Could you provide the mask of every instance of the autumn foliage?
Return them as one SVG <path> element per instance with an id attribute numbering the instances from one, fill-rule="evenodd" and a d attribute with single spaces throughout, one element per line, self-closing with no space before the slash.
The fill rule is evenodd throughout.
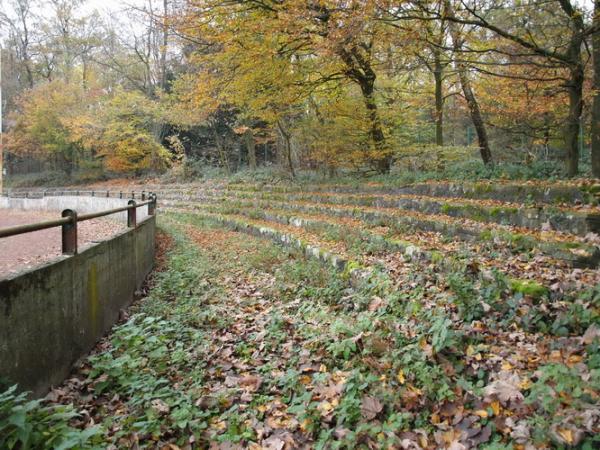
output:
<path id="1" fill-rule="evenodd" d="M 99 89 L 84 90 L 78 85 L 61 81 L 54 81 L 25 92 L 18 100 L 18 109 L 13 115 L 16 124 L 8 134 L 7 147 L 14 154 L 50 159 L 57 167 L 70 171 L 77 167 L 79 162 L 86 159 L 99 162 L 105 171 L 121 173 L 133 173 L 146 169 L 161 169 L 169 162 L 169 156 L 165 148 L 158 143 L 152 133 L 155 105 L 145 97 L 134 92 L 118 91 L 108 96 Z"/>
<path id="2" fill-rule="evenodd" d="M 191 0 L 125 8 L 124 17 L 103 18 L 79 10 L 79 3 L 51 2 L 49 17 L 36 16 L 31 9 L 39 0 L 13 0 L 12 11 L 0 15 L 0 21 L 10 29 L 6 47 L 10 123 L 6 151 L 19 157 L 26 155 L 72 171 L 85 162 L 106 172 L 135 173 L 164 170 L 171 160 L 219 166 L 227 172 L 277 164 L 294 176 L 299 169 L 318 170 L 332 174 L 340 169 L 370 173 L 387 173 L 407 156 L 431 149 L 429 160 L 441 154 L 435 147 L 463 148 L 460 154 L 470 154 L 473 148 L 487 167 L 506 162 L 563 161 L 566 175 L 576 176 L 581 162 L 590 163 L 600 175 L 600 143 L 600 132 L 597 94 L 600 77 L 600 40 L 590 51 L 600 20 L 590 6 L 563 1 L 532 1 L 511 9 L 501 2 L 461 2 L 450 0 L 389 2 L 376 0 L 307 2 L 303 1 Z"/>

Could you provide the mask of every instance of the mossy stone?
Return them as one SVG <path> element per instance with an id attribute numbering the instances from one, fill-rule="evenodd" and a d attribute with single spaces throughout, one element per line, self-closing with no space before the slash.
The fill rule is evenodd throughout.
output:
<path id="1" fill-rule="evenodd" d="M 535 298 L 541 298 L 549 294 L 549 289 L 536 282 L 528 280 L 520 280 L 514 279 L 510 281 L 510 287 L 514 292 L 529 296 Z"/>

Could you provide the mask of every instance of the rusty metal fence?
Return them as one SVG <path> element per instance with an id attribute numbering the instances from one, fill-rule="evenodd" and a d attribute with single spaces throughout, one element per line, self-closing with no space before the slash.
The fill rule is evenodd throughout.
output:
<path id="1" fill-rule="evenodd" d="M 113 198 L 128 199 L 126 198 L 134 199 L 138 198 L 144 201 L 154 195 L 153 193 L 144 191 L 131 191 L 91 190 L 87 190 L 60 189 L 56 190 L 45 190 L 23 191 L 12 191 L 8 190 L 1 195 L 12 198 L 41 198 L 55 196 L 77 196 L 88 195 L 92 197 L 100 197 Z"/>
<path id="2" fill-rule="evenodd" d="M 78 215 L 75 210 L 67 209 L 63 210 L 60 219 L 10 227 L 0 228 L 0 238 L 8 237 L 51 228 L 58 227 L 62 227 L 62 250 L 63 254 L 73 255 L 77 253 L 78 248 L 77 229 L 78 222 L 89 220 L 122 212 L 127 211 L 127 226 L 131 228 L 137 228 L 136 212 L 138 207 L 147 206 L 147 213 L 150 217 L 155 214 L 157 199 L 155 194 L 150 193 L 147 201 L 145 191 L 141 196 L 142 202 L 135 202 L 135 193 L 133 193 L 133 198 L 129 200 L 127 205 L 122 207 L 96 212 Z M 25 195 L 26 198 L 32 198 L 28 195 Z"/>

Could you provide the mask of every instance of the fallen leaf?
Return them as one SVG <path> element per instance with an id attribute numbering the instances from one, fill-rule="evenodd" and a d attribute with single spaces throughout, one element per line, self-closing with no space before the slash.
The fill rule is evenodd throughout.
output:
<path id="1" fill-rule="evenodd" d="M 557 429 L 557 432 L 564 441 L 566 443 L 570 445 L 573 443 L 573 434 L 572 430 L 568 429 Z"/>
<path id="2" fill-rule="evenodd" d="M 518 375 L 507 371 L 503 371 L 498 374 L 498 379 L 489 384 L 484 388 L 484 392 L 487 397 L 496 397 L 500 402 L 505 403 L 512 401 L 519 401 L 524 399 L 523 394 L 520 392 L 519 385 L 521 381 Z"/>
<path id="3" fill-rule="evenodd" d="M 321 413 L 324 416 L 329 414 L 334 408 L 334 407 L 330 401 L 325 400 L 321 402 L 320 402 L 317 408 Z"/>
<path id="4" fill-rule="evenodd" d="M 494 413 L 494 415 L 498 416 L 500 413 L 500 405 L 498 401 L 492 401 L 490 405 Z"/>
<path id="5" fill-rule="evenodd" d="M 582 337 L 582 340 L 585 345 L 588 345 L 592 343 L 596 338 L 600 338 L 600 327 L 594 323 L 589 326 Z"/>
<path id="6" fill-rule="evenodd" d="M 284 441 L 277 437 L 273 436 L 264 441 L 264 448 L 270 450 L 281 450 L 283 449 L 285 445 L 285 441 Z"/>
<path id="7" fill-rule="evenodd" d="M 371 420 L 373 419 L 382 411 L 383 407 L 382 403 L 376 398 L 371 396 L 366 396 L 362 398 L 361 407 L 361 412 L 364 419 Z"/>
<path id="8" fill-rule="evenodd" d="M 163 400 L 159 399 L 155 399 L 151 401 L 151 407 L 160 415 L 165 415 L 169 413 L 170 411 L 170 407 Z"/>
<path id="9" fill-rule="evenodd" d="M 398 374 L 397 375 L 397 379 L 400 384 L 404 384 L 405 383 L 405 379 L 403 370 L 399 370 Z"/>
<path id="10" fill-rule="evenodd" d="M 260 387 L 262 383 L 262 378 L 258 376 L 249 375 L 243 377 L 239 379 L 239 385 L 243 387 L 246 390 L 252 392 L 256 392 Z"/>
<path id="11" fill-rule="evenodd" d="M 385 305 L 385 304 L 384 300 L 377 296 L 374 296 L 369 305 L 368 308 L 369 311 L 373 312 Z"/>

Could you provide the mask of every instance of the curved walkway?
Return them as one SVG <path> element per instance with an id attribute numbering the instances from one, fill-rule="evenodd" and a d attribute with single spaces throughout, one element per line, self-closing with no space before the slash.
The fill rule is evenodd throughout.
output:
<path id="1" fill-rule="evenodd" d="M 49 261 L 61 255 L 61 227 L 56 228 L 48 229 L 0 239 L 0 279 L 7 277 Z M 101 218 L 79 223 L 78 228 L 78 241 L 79 247 L 109 238 L 117 232 L 124 229 L 124 225 L 112 220 L 104 218 Z M 26 224 L 55 219 L 60 217 L 60 213 L 56 212 L 15 210 L 9 209 L 0 209 L 0 228 Z"/>

